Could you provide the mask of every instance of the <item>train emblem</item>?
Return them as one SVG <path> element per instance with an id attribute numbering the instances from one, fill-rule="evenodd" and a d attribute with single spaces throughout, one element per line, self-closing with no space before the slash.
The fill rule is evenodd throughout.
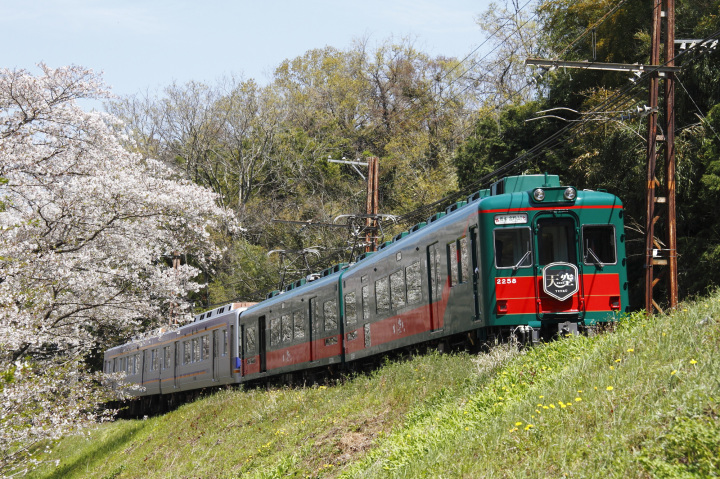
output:
<path id="1" fill-rule="evenodd" d="M 545 293 L 554 298 L 563 301 L 569 298 L 573 295 L 578 292 L 579 288 L 578 277 L 578 270 L 576 266 L 569 263 L 558 262 L 547 265 L 543 270 L 543 289 Z"/>

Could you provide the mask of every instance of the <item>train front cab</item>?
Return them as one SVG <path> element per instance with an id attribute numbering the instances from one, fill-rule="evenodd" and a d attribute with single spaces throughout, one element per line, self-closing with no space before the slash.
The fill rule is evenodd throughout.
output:
<path id="1" fill-rule="evenodd" d="M 488 326 L 511 329 L 525 341 L 536 341 L 541 336 L 574 332 L 581 328 L 616 319 L 621 312 L 629 311 L 622 206 L 618 198 L 608 193 L 595 191 L 580 191 L 560 185 L 556 175 L 527 175 L 506 178 L 493 185 L 492 194 L 480 202 L 479 215 L 487 246 L 482 252 L 486 308 L 488 312 Z"/>

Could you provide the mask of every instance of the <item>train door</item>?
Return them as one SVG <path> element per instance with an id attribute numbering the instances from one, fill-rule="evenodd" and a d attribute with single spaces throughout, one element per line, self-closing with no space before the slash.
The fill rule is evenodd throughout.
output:
<path id="1" fill-rule="evenodd" d="M 316 339 L 317 325 L 318 320 L 317 315 L 317 297 L 313 297 L 309 299 L 308 305 L 309 309 L 308 314 L 309 335 L 310 355 L 310 361 L 315 361 L 317 357 L 315 339 Z"/>
<path id="2" fill-rule="evenodd" d="M 223 368 L 226 377 L 232 377 L 234 370 L 240 367 L 237 363 L 236 358 L 241 358 L 243 354 L 243 343 L 239 340 L 241 331 L 238 331 L 238 335 L 234 334 L 235 328 L 235 324 L 230 324 L 229 328 L 223 328 L 220 333 L 220 357 L 219 361 Z M 221 375 L 224 373 L 221 370 Z"/>
<path id="3" fill-rule="evenodd" d="M 442 320 L 442 307 L 441 303 L 444 279 L 444 277 L 441 273 L 440 260 L 440 253 L 437 242 L 427 247 L 427 264 L 428 278 L 430 317 L 430 327 L 431 331 L 436 331 L 441 328 Z"/>
<path id="4" fill-rule="evenodd" d="M 470 274 L 472 278 L 472 286 L 474 305 L 474 319 L 477 321 L 481 319 L 480 300 L 479 283 L 478 236 L 478 230 L 477 225 L 472 225 L 469 230 L 470 238 L 471 260 L 471 270 Z"/>
<path id="5" fill-rule="evenodd" d="M 179 341 L 175 341 L 173 349 L 174 349 L 173 368 L 173 387 L 176 389 L 178 386 L 178 370 L 181 363 L 181 347 Z"/>
<path id="6" fill-rule="evenodd" d="M 263 373 L 267 371 L 266 354 L 267 349 L 266 340 L 266 316 L 260 316 L 258 323 L 258 341 L 259 345 L 260 367 L 260 372 Z"/>
<path id="7" fill-rule="evenodd" d="M 539 314 L 552 313 L 582 313 L 584 306 L 583 294 L 581 285 L 582 279 L 579 268 L 577 245 L 578 227 L 576 219 L 568 214 L 554 214 L 552 215 L 539 215 L 535 221 L 536 243 L 536 275 L 540 280 L 536 282 Z"/>
<path id="8" fill-rule="evenodd" d="M 220 338 L 220 330 L 214 329 L 212 336 L 212 378 L 214 382 L 218 380 L 220 365 L 220 349 L 221 345 Z"/>

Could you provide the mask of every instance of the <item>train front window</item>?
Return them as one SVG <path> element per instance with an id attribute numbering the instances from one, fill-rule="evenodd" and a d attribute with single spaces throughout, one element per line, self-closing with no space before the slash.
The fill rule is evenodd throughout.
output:
<path id="1" fill-rule="evenodd" d="M 538 250 L 539 264 L 545 265 L 557 262 L 576 263 L 575 223 L 572 218 L 565 218 L 543 218 L 538 220 Z"/>
<path id="2" fill-rule="evenodd" d="M 583 227 L 583 256 L 585 264 L 591 265 L 616 264 L 615 232 L 613 225 L 589 225 Z"/>
<path id="3" fill-rule="evenodd" d="M 530 229 L 526 227 L 521 228 L 503 228 L 494 230 L 494 241 L 496 265 L 497 268 L 511 268 L 515 269 L 529 267 L 532 265 L 532 258 L 530 236 Z"/>

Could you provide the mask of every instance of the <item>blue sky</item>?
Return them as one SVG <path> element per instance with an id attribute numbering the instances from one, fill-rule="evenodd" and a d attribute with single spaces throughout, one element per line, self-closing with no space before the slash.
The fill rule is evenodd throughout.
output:
<path id="1" fill-rule="evenodd" d="M 224 75 L 234 74 L 266 83 L 273 69 L 283 60 L 296 57 L 311 49 L 330 45 L 345 50 L 355 38 L 368 37 L 370 47 L 391 37 L 408 37 L 413 39 L 417 48 L 430 54 L 463 57 L 483 41 L 483 35 L 474 20 L 486 9 L 491 0 L 369 0 L 354 2 L 322 0 L 291 1 L 167 0 L 0 0 L 0 41 L 3 46 L 0 67 L 29 69 L 37 74 L 36 64 L 42 61 L 52 67 L 75 64 L 103 72 L 103 78 L 116 94 L 123 95 L 159 89 L 175 81 L 181 83 L 194 80 L 212 83 Z"/>

